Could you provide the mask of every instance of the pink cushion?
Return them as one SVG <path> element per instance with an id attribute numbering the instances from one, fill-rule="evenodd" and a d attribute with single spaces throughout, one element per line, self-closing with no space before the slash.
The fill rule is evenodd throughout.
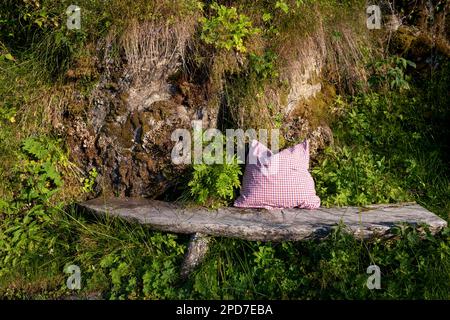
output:
<path id="1" fill-rule="evenodd" d="M 307 140 L 297 145 L 274 154 L 266 147 L 258 141 L 253 140 L 251 146 L 239 198 L 234 203 L 235 207 L 276 209 L 277 208 L 292 208 L 297 207 L 301 208 L 314 209 L 320 207 L 320 200 L 315 191 L 315 186 L 312 177 L 308 171 L 309 165 L 309 144 Z"/>

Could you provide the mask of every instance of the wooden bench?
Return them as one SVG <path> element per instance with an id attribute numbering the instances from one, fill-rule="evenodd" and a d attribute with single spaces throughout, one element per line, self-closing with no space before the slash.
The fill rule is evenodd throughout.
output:
<path id="1" fill-rule="evenodd" d="M 402 223 L 416 225 L 425 224 L 433 234 L 447 226 L 447 222 L 419 205 L 414 203 L 379 205 L 373 205 L 361 207 L 320 208 L 316 210 L 292 209 L 269 210 L 261 209 L 244 209 L 229 207 L 212 210 L 201 207 L 188 207 L 178 204 L 140 198 L 97 198 L 80 204 L 81 207 L 97 215 L 111 215 L 142 224 L 156 230 L 192 235 L 181 271 L 183 277 L 187 276 L 204 258 L 208 250 L 210 236 L 229 237 L 255 241 L 294 241 L 323 238 L 337 225 L 344 225 L 347 231 L 357 237 L 365 239 L 376 237 L 386 238 L 391 237 L 393 227 Z"/>

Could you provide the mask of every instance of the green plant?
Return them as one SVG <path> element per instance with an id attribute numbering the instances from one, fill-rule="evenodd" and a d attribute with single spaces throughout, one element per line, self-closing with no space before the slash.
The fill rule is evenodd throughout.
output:
<path id="1" fill-rule="evenodd" d="M 403 183 L 400 182 L 395 175 L 391 173 L 386 158 L 374 155 L 366 149 L 360 148 L 351 149 L 345 146 L 325 150 L 324 159 L 319 165 L 314 167 L 312 171 L 316 181 L 316 189 L 322 200 L 322 205 L 328 206 L 361 205 L 365 205 L 373 203 L 380 203 L 399 202 L 410 200 L 411 196 L 403 189 Z"/>
<path id="2" fill-rule="evenodd" d="M 52 250 L 55 243 L 55 237 L 48 237 L 46 230 L 52 223 L 52 219 L 60 204 L 52 202 L 52 197 L 62 188 L 63 182 L 58 168 L 67 165 L 67 158 L 60 148 L 57 141 L 42 137 L 31 137 L 24 140 L 21 147 L 22 152 L 15 167 L 12 169 L 14 173 L 12 183 L 15 187 L 15 193 L 12 199 L 6 199 L 2 201 L 1 206 L 2 212 L 6 214 L 6 218 L 0 225 L 1 232 L 0 241 L 0 249 L 1 255 L 0 266 L 11 265 L 19 268 L 29 261 L 23 256 L 30 252 L 38 255 L 40 250 Z"/>
<path id="3" fill-rule="evenodd" d="M 249 56 L 250 62 L 250 66 L 249 67 L 251 71 L 255 73 L 256 77 L 261 83 L 267 79 L 276 79 L 279 77 L 279 73 L 277 69 L 276 63 L 278 56 L 272 50 L 266 50 L 263 55 L 258 55 L 251 52 Z"/>
<path id="4" fill-rule="evenodd" d="M 321 241 L 284 242 L 279 244 L 250 242 L 233 239 L 219 239 L 215 241 L 206 262 L 202 264 L 192 278 L 193 298 L 236 299 L 272 299 L 276 298 L 295 299 L 405 299 L 429 298 L 446 299 L 450 296 L 449 288 L 447 284 L 450 277 L 450 264 L 449 229 L 433 237 L 426 231 L 425 238 L 420 238 L 419 232 L 410 226 L 402 226 L 397 229 L 397 239 L 390 241 L 362 241 L 345 232 L 344 228 L 336 227 L 327 238 Z M 367 288 L 367 267 L 375 263 L 382 271 L 382 290 L 371 290 Z"/>
<path id="5" fill-rule="evenodd" d="M 82 188 L 85 193 L 88 193 L 93 191 L 93 186 L 94 188 L 95 181 L 98 175 L 96 168 L 94 168 L 89 171 L 89 175 L 88 178 L 86 178 L 82 179 L 83 184 L 83 188 Z"/>
<path id="6" fill-rule="evenodd" d="M 53 30 L 60 26 L 59 18 L 55 13 L 55 5 L 50 2 L 52 1 L 30 0 L 17 0 L 19 1 L 4 0 L 3 9 L 0 15 L 0 41 L 10 42 L 11 40 L 21 42 L 31 37 L 33 33 L 39 33 L 46 30 Z"/>
<path id="7" fill-rule="evenodd" d="M 64 165 L 68 162 L 64 153 L 62 153 L 56 143 L 50 140 L 43 138 L 36 138 L 32 137 L 24 140 L 22 147 L 24 154 L 19 165 L 16 168 L 16 173 L 19 177 L 20 183 L 24 188 L 21 194 L 18 198 L 29 201 L 39 198 L 47 201 L 62 185 L 62 180 L 55 164 Z"/>
<path id="8" fill-rule="evenodd" d="M 391 56 L 387 58 L 379 60 L 369 64 L 368 67 L 372 68 L 373 72 L 371 76 L 368 81 L 371 86 L 375 88 L 382 88 L 387 86 L 391 89 L 400 90 L 406 90 L 410 89 L 409 80 L 410 82 L 410 76 L 406 75 L 405 72 L 408 66 L 415 68 L 416 67 L 415 63 L 402 57 L 398 56 Z"/>
<path id="9" fill-rule="evenodd" d="M 243 14 L 239 14 L 234 6 L 229 8 L 223 5 L 220 5 L 215 2 L 210 5 L 211 10 L 215 11 L 217 14 L 209 18 L 203 17 L 199 20 L 202 24 L 201 39 L 208 44 L 213 44 L 218 49 L 224 49 L 229 50 L 234 49 L 240 52 L 246 52 L 245 40 L 252 35 L 261 31 L 257 28 L 253 27 L 250 18 Z"/>
<path id="10" fill-rule="evenodd" d="M 16 118 L 15 117 L 17 112 L 15 108 L 0 108 L 0 120 L 7 121 L 11 122 L 9 123 L 14 123 L 16 122 Z"/>
<path id="11" fill-rule="evenodd" d="M 230 159 L 224 149 L 226 150 L 225 137 L 219 133 L 219 136 L 214 136 L 212 141 L 208 143 L 210 139 L 206 131 L 198 130 L 194 130 L 194 139 L 198 139 L 202 138 L 202 142 L 205 147 L 202 153 L 201 164 L 193 164 L 190 179 L 182 197 L 186 200 L 192 200 L 199 204 L 213 207 L 217 207 L 228 204 L 235 196 L 236 189 L 240 187 L 240 183 L 241 167 L 238 162 L 237 156 L 233 155 Z"/>
<path id="12" fill-rule="evenodd" d="M 13 55 L 6 50 L 4 48 L 3 50 L 1 50 L 5 52 L 0 52 L 0 61 L 15 61 L 15 58 L 12 56 Z M 0 44 L 1 46 L 1 41 Z"/>
<path id="13" fill-rule="evenodd" d="M 234 199 L 236 189 L 240 187 L 240 182 L 239 177 L 241 174 L 241 169 L 235 158 L 234 158 L 233 162 L 220 164 L 198 164 L 193 166 L 193 172 L 192 179 L 188 182 L 189 192 L 189 196 L 193 198 L 195 202 L 203 205 L 207 204 L 213 207 L 223 205 Z"/>
<path id="14" fill-rule="evenodd" d="M 277 0 L 274 8 L 277 9 L 281 10 L 283 13 L 287 14 L 291 11 L 294 11 L 306 2 L 306 0 L 294 0 L 295 6 L 292 3 L 292 1 L 282 0 Z"/>
<path id="15" fill-rule="evenodd" d="M 284 1 L 282 0 L 278 0 L 280 1 L 276 1 L 275 8 L 275 9 L 279 9 L 283 11 L 283 12 L 287 14 L 289 12 L 289 8 L 288 4 Z"/>
<path id="16" fill-rule="evenodd" d="M 423 117 L 427 105 L 416 98 L 411 98 L 400 93 L 381 94 L 370 93 L 355 97 L 348 103 L 342 101 L 338 104 L 342 114 L 335 126 L 335 136 L 338 144 L 326 150 L 319 162 L 312 170 L 317 182 L 317 189 L 325 205 L 335 205 L 362 204 L 382 202 L 398 202 L 416 199 L 420 201 L 427 194 L 434 192 L 443 193 L 445 183 L 430 183 L 429 172 L 441 172 L 440 176 L 446 179 L 445 166 L 442 161 L 437 159 L 439 153 L 433 141 L 433 132 Z"/>
<path id="17" fill-rule="evenodd" d="M 65 216 L 76 222 L 69 224 L 70 232 L 76 235 L 73 241 L 74 245 L 71 252 L 66 252 L 66 255 L 71 255 L 74 262 L 82 267 L 85 280 L 84 288 L 87 292 L 98 290 L 104 291 L 105 297 L 109 299 L 143 299 L 179 298 L 182 292 L 175 287 L 178 280 L 179 270 L 185 247 L 178 239 L 177 235 L 153 232 L 139 225 L 131 224 L 115 219 L 106 218 L 98 221 L 87 221 L 83 216 L 76 212 L 71 212 Z"/>

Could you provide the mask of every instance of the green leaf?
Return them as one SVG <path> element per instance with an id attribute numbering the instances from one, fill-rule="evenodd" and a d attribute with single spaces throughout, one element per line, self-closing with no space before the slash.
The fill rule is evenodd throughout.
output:
<path id="1" fill-rule="evenodd" d="M 289 6 L 283 1 L 277 1 L 275 7 L 275 8 L 279 8 L 280 9 L 285 13 L 287 14 L 289 11 Z"/>
<path id="2" fill-rule="evenodd" d="M 15 61 L 15 58 L 9 53 L 6 54 L 2 56 L 7 60 L 14 61 Z"/>
<path id="3" fill-rule="evenodd" d="M 262 17 L 263 21 L 266 22 L 271 20 L 272 19 L 272 15 L 269 13 L 264 13 Z"/>

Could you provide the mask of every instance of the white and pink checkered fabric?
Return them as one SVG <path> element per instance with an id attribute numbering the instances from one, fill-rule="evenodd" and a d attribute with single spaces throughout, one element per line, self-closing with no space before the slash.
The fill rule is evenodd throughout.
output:
<path id="1" fill-rule="evenodd" d="M 251 146 L 239 198 L 235 201 L 234 206 L 238 207 L 276 209 L 279 208 L 292 208 L 296 207 L 310 209 L 314 209 L 320 207 L 320 200 L 315 191 L 315 185 L 312 177 L 308 171 L 309 165 L 309 144 L 307 140 L 297 145 L 282 151 L 276 154 L 272 154 L 270 150 L 258 141 L 253 140 Z M 257 161 L 250 161 L 252 156 L 260 160 Z M 264 158 L 265 153 L 269 156 Z"/>

